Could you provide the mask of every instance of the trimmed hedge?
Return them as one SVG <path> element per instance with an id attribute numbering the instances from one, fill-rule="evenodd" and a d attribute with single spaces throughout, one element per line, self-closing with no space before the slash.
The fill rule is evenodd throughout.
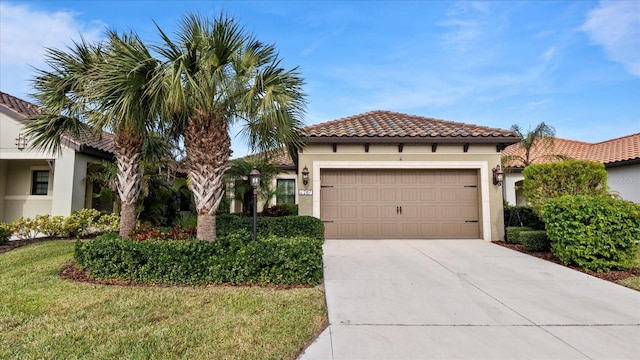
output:
<path id="1" fill-rule="evenodd" d="M 637 255 L 640 244 L 640 205 L 606 196 L 568 195 L 550 200 L 544 208 L 544 217 L 548 235 L 551 240 L 551 248 L 555 255 L 566 265 L 574 264 L 591 271 L 604 271 L 629 268 Z"/>
<path id="2" fill-rule="evenodd" d="M 520 233 L 524 231 L 530 231 L 535 230 L 529 227 L 510 226 L 505 229 L 506 233 L 506 241 L 507 243 L 516 244 L 521 244 Z"/>
<path id="3" fill-rule="evenodd" d="M 284 216 L 282 217 L 258 217 L 257 222 L 257 228 L 258 236 L 265 237 L 269 235 L 274 235 L 282 237 L 308 237 L 319 240 L 324 240 L 324 225 L 320 219 L 310 216 Z M 216 224 L 217 236 L 222 237 L 236 232 L 242 228 L 252 233 L 253 225 L 253 218 L 232 214 L 222 214 L 216 216 Z"/>
<path id="4" fill-rule="evenodd" d="M 504 219 L 505 227 L 529 227 L 536 230 L 544 230 L 544 223 L 540 217 L 535 213 L 531 207 L 525 206 L 518 206 L 504 205 Z"/>
<path id="5" fill-rule="evenodd" d="M 525 250 L 537 252 L 550 252 L 550 241 L 545 230 L 534 230 L 532 231 L 521 231 L 519 235 L 520 242 L 524 246 Z"/>
<path id="6" fill-rule="evenodd" d="M 74 258 L 80 267 L 87 269 L 92 277 L 102 279 L 119 279 L 141 283 L 186 284 L 195 285 L 212 283 L 278 285 L 318 285 L 322 279 L 322 241 L 305 237 L 296 237 L 284 238 L 273 236 L 262 237 L 253 242 L 251 233 L 242 230 L 236 233 L 220 237 L 214 242 L 198 240 L 176 241 L 149 240 L 143 241 L 124 239 L 114 234 L 107 234 L 90 241 L 76 243 Z"/>

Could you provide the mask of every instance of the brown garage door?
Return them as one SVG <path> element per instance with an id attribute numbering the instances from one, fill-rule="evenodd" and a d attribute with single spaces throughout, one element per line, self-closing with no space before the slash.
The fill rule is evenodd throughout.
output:
<path id="1" fill-rule="evenodd" d="M 367 170 L 327 169 L 321 171 L 321 219 L 326 223 L 325 237 L 331 239 L 385 239 L 404 238 L 427 239 L 480 238 L 477 170 Z"/>

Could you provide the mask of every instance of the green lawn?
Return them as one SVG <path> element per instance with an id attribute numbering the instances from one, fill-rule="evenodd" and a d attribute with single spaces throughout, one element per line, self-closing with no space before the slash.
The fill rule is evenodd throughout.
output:
<path id="1" fill-rule="evenodd" d="M 30 358 L 159 359 L 293 359 L 303 347 L 319 333 L 325 325 L 326 312 L 322 290 L 308 288 L 282 290 L 263 288 L 206 287 L 121 287 L 69 282 L 58 275 L 60 268 L 72 259 L 74 241 L 48 241 L 22 247 L 0 255 L 0 358 Z"/>

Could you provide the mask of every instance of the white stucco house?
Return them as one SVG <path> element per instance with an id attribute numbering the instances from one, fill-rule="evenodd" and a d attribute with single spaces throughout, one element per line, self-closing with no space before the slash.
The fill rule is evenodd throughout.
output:
<path id="1" fill-rule="evenodd" d="M 589 143 L 559 138 L 554 138 L 553 147 L 534 146 L 531 152 L 531 157 L 534 163 L 557 161 L 547 155 L 561 155 L 566 157 L 580 160 L 597 161 L 603 163 L 608 174 L 608 184 L 611 192 L 621 197 L 622 199 L 640 203 L 640 132 L 622 137 L 595 143 Z M 524 165 L 516 161 L 512 161 L 505 165 L 505 171 L 503 186 L 505 200 L 512 205 L 525 205 L 526 201 L 522 192 L 523 174 Z M 523 149 L 517 144 L 513 144 L 501 151 L 504 156 L 513 155 L 522 155 Z"/>
<path id="2" fill-rule="evenodd" d="M 94 207 L 94 190 L 92 184 L 87 182 L 86 177 L 92 165 L 104 160 L 113 160 L 113 142 L 110 134 L 106 133 L 99 139 L 90 138 L 78 139 L 70 137 L 64 137 L 61 154 L 48 153 L 31 149 L 29 139 L 24 136 L 24 126 L 30 117 L 37 115 L 38 109 L 36 105 L 0 91 L 0 222 L 10 222 L 21 217 L 34 217 L 35 215 L 46 214 L 67 216 L 78 209 Z"/>

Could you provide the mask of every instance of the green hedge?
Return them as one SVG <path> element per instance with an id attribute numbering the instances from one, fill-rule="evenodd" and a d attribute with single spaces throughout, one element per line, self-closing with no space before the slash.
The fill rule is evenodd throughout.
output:
<path id="1" fill-rule="evenodd" d="M 319 240 L 324 240 L 324 225 L 320 219 L 310 216 L 284 216 L 282 217 L 258 217 L 257 222 L 257 230 L 259 236 L 276 235 L 282 237 L 298 237 L 300 236 L 313 238 Z M 244 229 L 252 233 L 253 226 L 253 218 L 232 214 L 222 214 L 217 216 L 216 223 L 217 236 L 222 237 L 236 232 L 240 229 Z"/>
<path id="2" fill-rule="evenodd" d="M 10 236 L 12 235 L 11 226 L 8 224 L 4 223 L 0 223 L 0 245 L 6 244 L 9 240 Z"/>
<path id="3" fill-rule="evenodd" d="M 640 204 L 635 204 L 631 202 L 615 199 L 608 196 L 567 195 L 549 201 L 544 210 L 544 217 L 548 235 L 551 240 L 551 248 L 555 255 L 566 265 L 574 264 L 591 271 L 607 271 L 613 269 L 620 269 L 629 268 L 637 255 L 640 244 Z"/>
<path id="4" fill-rule="evenodd" d="M 93 240 L 84 242 L 77 241 L 74 257 L 79 266 L 88 270 L 92 277 L 102 279 L 119 279 L 144 283 L 183 284 L 222 284 L 301 285 L 318 285 L 322 279 L 322 241 L 305 237 L 294 237 L 284 238 L 272 236 L 262 237 L 252 242 L 250 232 L 242 230 L 237 233 L 219 237 L 216 242 L 210 242 L 198 240 L 174 241 L 153 240 L 139 241 L 124 239 L 114 234 L 107 234 Z"/>
<path id="5" fill-rule="evenodd" d="M 507 243 L 516 244 L 521 244 L 520 233 L 524 231 L 530 231 L 535 230 L 529 227 L 512 226 L 505 228 L 506 234 L 506 241 Z"/>
<path id="6" fill-rule="evenodd" d="M 535 213 L 531 207 L 525 206 L 518 206 L 504 205 L 504 219 L 505 227 L 529 227 L 536 230 L 544 230 L 544 223 L 540 217 Z"/>
<path id="7" fill-rule="evenodd" d="M 550 251 L 550 241 L 545 230 L 534 230 L 532 231 L 521 231 L 519 235 L 520 242 L 524 245 L 525 250 L 537 252 L 546 252 Z"/>

